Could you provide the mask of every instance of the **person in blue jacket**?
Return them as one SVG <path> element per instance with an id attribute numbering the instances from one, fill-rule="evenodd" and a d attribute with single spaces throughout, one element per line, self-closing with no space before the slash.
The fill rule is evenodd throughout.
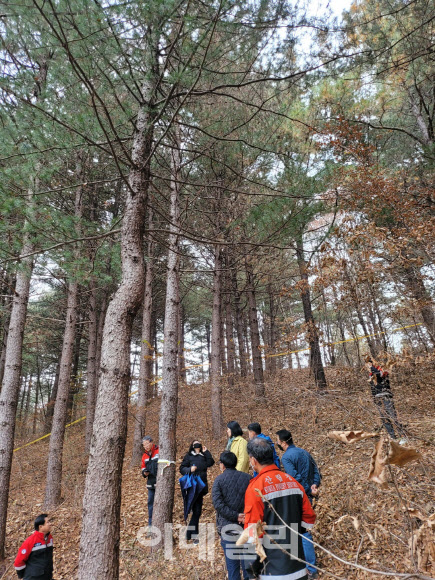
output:
<path id="1" fill-rule="evenodd" d="M 282 429 L 276 432 L 277 438 L 277 445 L 284 453 L 281 458 L 284 470 L 288 474 L 298 481 L 303 487 L 311 503 L 313 502 L 313 497 L 317 495 L 321 480 L 321 475 L 316 463 L 311 454 L 307 451 L 294 445 L 291 432 L 285 429 Z M 304 532 L 302 540 L 303 546 L 308 572 L 308 578 L 313 579 L 318 578 L 318 573 L 315 567 L 316 560 L 314 546 L 312 543 L 312 536 L 310 532 Z"/>
<path id="2" fill-rule="evenodd" d="M 281 467 L 280 458 L 276 452 L 274 444 L 271 438 L 263 433 L 260 424 L 257 422 L 253 422 L 248 425 L 248 435 L 250 440 L 256 437 L 262 438 L 269 442 L 273 450 L 273 460 L 276 466 L 280 469 Z M 256 477 L 257 474 L 254 470 L 253 477 Z"/>

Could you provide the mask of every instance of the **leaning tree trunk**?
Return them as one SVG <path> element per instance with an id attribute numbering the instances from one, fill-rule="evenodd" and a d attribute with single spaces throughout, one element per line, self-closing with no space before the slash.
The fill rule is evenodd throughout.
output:
<path id="1" fill-rule="evenodd" d="M 180 141 L 178 137 L 172 153 L 173 176 L 171 184 L 170 231 L 169 238 L 168 267 L 164 327 L 164 336 L 162 380 L 162 393 L 159 422 L 159 458 L 156 491 L 153 513 L 153 525 L 159 528 L 164 539 L 164 524 L 172 521 L 174 498 L 176 448 L 176 428 L 179 372 L 178 364 L 179 304 L 179 270 L 180 266 L 179 249 L 180 223 L 179 196 L 179 177 L 181 162 Z"/>
<path id="2" fill-rule="evenodd" d="M 255 394 L 256 398 L 261 399 L 265 397 L 265 391 L 260 339 L 257 309 L 255 293 L 254 276 L 253 270 L 248 257 L 245 262 L 247 281 L 247 291 L 249 307 L 249 315 L 252 357 L 255 388 Z"/>
<path id="3" fill-rule="evenodd" d="M 21 253 L 20 268 L 17 273 L 6 346 L 3 382 L 0 397 L 0 539 L 0 560 L 4 559 L 4 554 L 8 500 L 14 441 L 16 416 L 19 394 L 22 363 L 22 354 L 24 331 L 26 320 L 31 278 L 33 267 L 33 261 L 31 257 L 26 257 L 35 249 L 29 233 L 25 232 Z M 28 205 L 30 215 L 33 211 L 33 196 L 38 187 L 37 177 L 29 190 L 29 200 Z M 23 227 L 26 232 L 28 225 L 27 221 Z"/>
<path id="4" fill-rule="evenodd" d="M 117 580 L 119 573 L 120 515 L 122 470 L 127 432 L 127 414 L 130 379 L 130 347 L 133 321 L 143 299 L 144 277 L 143 241 L 145 213 L 150 176 L 150 162 L 153 138 L 154 109 L 149 105 L 154 92 L 153 80 L 157 76 L 155 62 L 150 69 L 151 80 L 146 80 L 142 90 L 143 102 L 137 115 L 132 146 L 132 167 L 130 172 L 121 231 L 121 260 L 122 282 L 107 308 L 102 341 L 100 377 L 89 460 L 86 477 L 83 501 L 83 514 L 78 576 L 79 580 L 98 578 L 106 580 Z"/>
<path id="5" fill-rule="evenodd" d="M 76 335 L 76 328 L 78 312 L 78 280 L 71 280 L 68 285 L 67 294 L 67 304 L 64 335 L 62 349 L 57 397 L 55 402 L 49 448 L 44 506 L 48 510 L 57 507 L 61 501 L 62 465 L 63 448 L 65 431 L 67 419 L 71 380 L 71 371 Z M 76 230 L 77 238 L 80 234 L 80 222 L 83 206 L 82 202 L 83 188 L 79 187 L 76 191 L 75 204 L 75 217 L 77 221 Z M 80 158 L 77 163 L 76 178 L 83 183 L 83 172 L 82 161 Z M 77 248 L 74 255 L 79 258 L 79 252 Z"/>
<path id="6" fill-rule="evenodd" d="M 319 341 L 318 330 L 313 317 L 311 300 L 306 261 L 305 262 L 302 235 L 299 235 L 296 241 L 296 254 L 299 271 L 302 284 L 301 289 L 301 297 L 304 313 L 304 317 L 307 328 L 307 337 L 310 348 L 310 366 L 313 373 L 316 386 L 319 389 L 325 389 L 327 386 L 326 378 L 322 361 Z"/>
<path id="7" fill-rule="evenodd" d="M 134 435 L 131 463 L 131 467 L 140 465 L 143 452 L 142 442 L 142 438 L 145 434 L 146 416 L 146 407 L 150 394 L 150 386 L 152 374 L 152 319 L 153 297 L 152 293 L 153 273 L 153 260 L 154 242 L 150 236 L 147 247 L 148 259 L 146 265 L 145 288 L 142 317 L 142 337 L 138 387 L 138 401 L 136 409 Z M 153 224 L 153 215 L 151 205 L 148 208 L 148 226 L 151 231 Z"/>
<path id="8" fill-rule="evenodd" d="M 221 291 L 222 263 L 221 248 L 217 245 L 215 249 L 214 276 L 213 295 L 212 318 L 210 375 L 211 385 L 211 403 L 212 431 L 213 437 L 216 441 L 221 438 L 223 427 L 222 394 L 221 371 Z"/>

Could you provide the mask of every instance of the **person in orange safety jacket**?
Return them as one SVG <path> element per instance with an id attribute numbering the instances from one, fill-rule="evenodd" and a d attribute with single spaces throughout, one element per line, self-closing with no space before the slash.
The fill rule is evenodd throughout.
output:
<path id="1" fill-rule="evenodd" d="M 291 531 L 295 530 L 300 534 L 313 527 L 316 517 L 309 500 L 302 485 L 289 475 L 280 471 L 274 463 L 272 446 L 265 440 L 257 437 L 250 440 L 247 447 L 250 463 L 253 469 L 258 472 L 257 476 L 251 480 L 245 494 L 244 521 L 245 529 L 250 528 L 249 533 L 254 528 L 258 521 L 265 522 L 265 533 L 262 539 L 264 549 L 267 557 L 259 571 L 259 564 L 251 567 L 255 572 L 261 580 L 305 580 L 307 576 L 306 564 L 291 558 L 290 554 L 304 560 L 304 553 L 302 545 L 302 537 Z"/>

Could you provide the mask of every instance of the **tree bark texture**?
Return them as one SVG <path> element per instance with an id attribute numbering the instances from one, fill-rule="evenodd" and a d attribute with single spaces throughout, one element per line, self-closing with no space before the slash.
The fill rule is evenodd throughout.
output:
<path id="1" fill-rule="evenodd" d="M 95 279 L 91 278 L 90 285 L 88 312 L 88 341 L 87 364 L 86 416 L 85 437 L 85 453 L 89 454 L 95 410 L 98 374 L 97 371 L 97 333 L 98 329 L 97 310 L 97 289 Z"/>
<path id="2" fill-rule="evenodd" d="M 325 389 L 327 386 L 326 378 L 322 361 L 317 327 L 314 320 L 312 309 L 309 283 L 308 279 L 307 266 L 304 255 L 302 235 L 299 235 L 296 241 L 296 254 L 302 286 L 301 291 L 301 298 L 303 306 L 305 322 L 307 326 L 307 337 L 310 348 L 310 366 L 313 373 L 316 386 L 319 389 Z"/>
<path id="3" fill-rule="evenodd" d="M 0 560 L 4 558 L 4 554 L 9 487 L 13 453 L 16 416 L 19 394 L 22 363 L 22 354 L 24 331 L 27 313 L 30 285 L 33 268 L 33 260 L 29 257 L 23 257 L 20 261 L 19 269 L 16 276 L 16 282 L 12 305 L 6 346 L 3 382 L 0 397 L 0 534 Z M 29 233 L 25 232 L 21 255 L 25 256 L 33 251 L 34 247 Z M 33 195 L 39 187 L 37 177 L 29 190 L 29 199 L 28 206 L 29 214 L 33 213 Z M 26 231 L 27 224 L 23 227 Z"/>
<path id="4" fill-rule="evenodd" d="M 253 270 L 248 258 L 246 259 L 245 264 L 247 280 L 247 290 L 249 309 L 249 316 L 251 343 L 252 357 L 255 388 L 255 396 L 260 399 L 264 398 L 265 392 L 262 356 L 261 349 L 257 307 L 255 292 L 255 283 Z"/>
<path id="5" fill-rule="evenodd" d="M 176 448 L 176 428 L 178 397 L 178 383 L 179 379 L 178 356 L 179 326 L 179 270 L 180 266 L 179 249 L 180 221 L 179 196 L 179 180 L 181 161 L 180 140 L 177 134 L 175 141 L 176 145 L 172 152 L 172 167 L 173 175 L 171 185 L 171 204 L 170 211 L 171 219 L 169 239 L 168 268 L 165 309 L 162 384 L 161 390 L 162 394 L 159 421 L 159 459 L 156 492 L 153 515 L 153 525 L 159 528 L 164 539 L 164 524 L 172 521 L 174 498 Z"/>
<path id="6" fill-rule="evenodd" d="M 130 345 L 133 321 L 143 299 L 144 279 L 143 233 L 150 176 L 150 158 L 152 149 L 154 113 L 149 103 L 155 89 L 152 81 L 146 81 L 142 89 L 143 101 L 136 119 L 131 156 L 133 164 L 130 171 L 121 231 L 121 259 L 122 281 L 107 309 L 102 340 L 100 377 L 92 438 L 83 499 L 83 514 L 78 576 L 79 580 L 88 580 L 92 578 L 117 579 L 119 572 L 119 528 L 122 468 L 126 442 L 128 393 L 130 381 Z"/>
<path id="7" fill-rule="evenodd" d="M 221 366 L 221 295 L 222 261 L 221 248 L 217 245 L 215 250 L 213 296 L 212 317 L 211 348 L 211 363 L 210 367 L 211 395 L 212 431 L 213 439 L 217 440 L 222 436 L 223 426 L 222 397 Z"/>
<path id="8" fill-rule="evenodd" d="M 243 321 L 241 307 L 240 292 L 238 291 L 237 274 L 236 270 L 234 268 L 232 275 L 232 289 L 234 300 L 234 306 L 236 325 L 236 330 L 238 346 L 241 377 L 246 377 L 248 372 L 247 367 L 247 359 L 245 346 L 244 333 Z"/>
<path id="9" fill-rule="evenodd" d="M 153 297 L 152 293 L 153 273 L 153 263 L 154 243 L 151 237 L 149 238 L 147 247 L 148 259 L 146 265 L 145 287 L 143 303 L 142 322 L 142 331 L 141 354 L 139 370 L 138 393 L 138 399 L 135 417 L 134 437 L 131 462 L 131 466 L 139 466 L 143 454 L 142 439 L 145 434 L 146 420 L 146 406 L 151 394 L 152 366 L 153 359 L 152 336 L 152 319 Z M 153 221 L 152 207 L 148 206 L 148 223 L 149 229 L 152 229 Z"/>

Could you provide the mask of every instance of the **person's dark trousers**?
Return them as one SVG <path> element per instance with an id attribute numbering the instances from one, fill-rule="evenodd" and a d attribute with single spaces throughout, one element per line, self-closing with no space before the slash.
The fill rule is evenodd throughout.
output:
<path id="1" fill-rule="evenodd" d="M 249 576 L 245 568 L 245 563 L 243 559 L 239 559 L 239 555 L 242 548 L 241 546 L 236 546 L 236 542 L 239 536 L 236 534 L 234 540 L 228 540 L 221 537 L 221 545 L 224 551 L 225 559 L 228 575 L 228 580 L 241 580 L 240 568 L 242 570 L 243 580 L 248 580 Z"/>
<path id="2" fill-rule="evenodd" d="M 203 502 L 203 494 L 201 494 L 195 501 L 192 507 L 192 515 L 188 527 L 193 529 L 188 529 L 186 533 L 186 539 L 191 540 L 193 536 L 197 537 L 199 533 L 199 520 L 202 512 Z"/>
<path id="3" fill-rule="evenodd" d="M 151 526 L 152 524 L 153 506 L 155 494 L 155 489 L 149 488 L 148 489 L 148 500 L 147 504 L 148 508 L 148 525 Z"/>

